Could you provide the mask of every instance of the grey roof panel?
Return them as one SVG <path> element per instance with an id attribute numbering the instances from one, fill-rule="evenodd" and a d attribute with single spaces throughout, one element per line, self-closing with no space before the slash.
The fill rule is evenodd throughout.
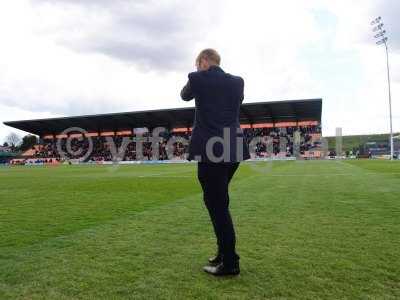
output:
<path id="1" fill-rule="evenodd" d="M 172 128 L 183 127 L 190 127 L 193 123 L 195 108 L 192 107 L 188 108 L 182 108 L 128 112 L 102 114 L 43 119 L 14 121 L 4 122 L 4 124 L 39 136 L 50 134 L 57 134 L 70 127 L 79 127 L 89 132 L 126 130 L 134 128 L 149 127 L 147 128 L 164 127 Z M 307 99 L 305 100 L 295 100 L 264 102 L 255 102 L 242 104 L 240 114 L 240 124 L 251 124 L 286 121 L 321 121 L 322 103 L 322 99 Z"/>

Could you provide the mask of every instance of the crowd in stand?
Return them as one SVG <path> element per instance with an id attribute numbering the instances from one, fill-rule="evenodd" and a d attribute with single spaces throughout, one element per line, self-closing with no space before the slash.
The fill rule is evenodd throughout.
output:
<path id="1" fill-rule="evenodd" d="M 303 155 L 307 151 L 317 148 L 320 144 L 319 139 L 314 139 L 313 134 L 321 134 L 321 128 L 318 126 L 301 126 L 299 127 L 288 127 L 256 128 L 245 129 L 244 133 L 248 141 L 254 140 L 254 145 L 249 145 L 255 147 L 254 152 L 257 157 L 268 157 L 274 155 L 276 156 L 280 154 L 289 157 L 294 155 L 294 151 L 295 139 L 298 138 L 299 149 L 297 150 Z"/>
<path id="2" fill-rule="evenodd" d="M 88 151 L 90 152 L 86 160 L 89 161 L 112 161 L 115 154 L 119 154 L 121 147 L 126 150 L 118 157 L 122 160 L 130 161 L 137 160 L 166 160 L 170 157 L 169 152 L 176 159 L 184 159 L 188 149 L 188 145 L 184 141 L 180 141 L 180 137 L 189 142 L 190 134 L 186 133 L 180 133 L 160 136 L 158 143 L 158 155 L 153 153 L 152 140 L 150 134 L 144 134 L 140 136 L 102 136 L 90 137 L 91 143 L 89 142 L 89 138 L 73 138 L 69 139 L 69 147 L 66 137 L 59 140 L 49 139 L 44 139 L 41 147 L 36 150 L 33 157 L 38 158 L 55 158 L 60 159 L 64 156 L 69 159 L 77 159 L 85 156 Z M 167 141 L 173 138 L 172 149 L 168 149 Z M 142 141 L 141 152 L 139 147 L 137 147 L 139 139 Z M 127 144 L 123 145 L 125 139 Z"/>
<path id="3" fill-rule="evenodd" d="M 112 161 L 120 147 L 125 145 L 125 151 L 119 157 L 120 160 L 132 161 L 137 160 L 151 160 L 184 159 L 188 150 L 188 144 L 178 139 L 182 138 L 188 142 L 190 139 L 190 132 L 169 133 L 162 132 L 158 141 L 158 153 L 153 153 L 156 149 L 153 149 L 151 136 L 148 132 L 137 136 L 96 136 L 88 138 L 70 138 L 68 143 L 66 137 L 60 140 L 48 139 L 44 139 L 39 147 L 37 147 L 32 157 L 38 159 L 55 159 L 58 161 L 64 158 L 71 159 L 81 158 L 87 154 L 85 161 Z M 320 134 L 321 130 L 320 126 L 300 126 L 298 127 L 247 128 L 243 130 L 247 141 L 253 149 L 251 151 L 256 157 L 285 156 L 293 156 L 294 152 L 295 138 L 299 139 L 299 147 L 300 155 L 319 146 L 318 139 L 315 139 L 315 134 Z M 139 138 L 143 141 L 141 154 L 137 144 L 133 141 L 138 141 Z M 132 141 L 124 145 L 124 140 Z M 63 155 L 59 154 L 61 148 Z M 111 144 L 115 145 L 114 149 Z"/>

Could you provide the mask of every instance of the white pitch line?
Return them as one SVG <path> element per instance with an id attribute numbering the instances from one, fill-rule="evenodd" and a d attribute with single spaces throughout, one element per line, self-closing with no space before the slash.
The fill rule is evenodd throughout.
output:
<path id="1" fill-rule="evenodd" d="M 169 176 L 165 175 L 142 175 L 140 176 L 136 176 L 134 177 L 145 178 L 190 178 L 194 176 L 183 176 L 167 175 Z"/>
<path id="2" fill-rule="evenodd" d="M 192 177 L 190 176 L 174 175 L 175 174 L 180 174 L 177 172 L 164 172 L 163 173 L 159 173 L 143 175 L 134 176 L 137 177 L 143 178 L 150 177 L 179 177 L 177 178 L 184 177 Z M 184 174 L 186 173 L 190 173 L 187 171 L 185 172 L 179 172 Z M 167 175 L 170 174 L 172 175 Z"/>
<path id="3" fill-rule="evenodd" d="M 271 177 L 318 177 L 323 176 L 327 177 L 340 176 L 353 176 L 374 175 L 400 175 L 400 173 L 361 173 L 357 174 L 349 173 L 334 173 L 330 174 L 265 174 L 260 176 Z M 175 175 L 157 174 L 153 174 L 149 175 L 143 175 L 135 176 L 133 177 L 146 178 L 152 178 L 150 177 L 157 178 L 193 178 L 194 176 Z"/>
<path id="4" fill-rule="evenodd" d="M 331 174 L 265 174 L 265 176 L 287 177 L 289 176 L 296 177 L 310 177 L 329 176 L 355 176 L 374 175 L 400 175 L 400 173 L 356 173 L 358 174 L 350 173 L 333 173 Z"/>

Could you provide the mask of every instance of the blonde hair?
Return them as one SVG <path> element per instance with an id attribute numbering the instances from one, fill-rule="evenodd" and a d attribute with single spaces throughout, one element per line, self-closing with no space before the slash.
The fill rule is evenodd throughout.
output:
<path id="1" fill-rule="evenodd" d="M 212 64 L 220 65 L 221 59 L 221 58 L 219 54 L 215 49 L 208 48 L 201 51 L 196 60 L 198 62 L 201 60 L 199 59 L 204 59 L 208 61 L 211 65 Z"/>

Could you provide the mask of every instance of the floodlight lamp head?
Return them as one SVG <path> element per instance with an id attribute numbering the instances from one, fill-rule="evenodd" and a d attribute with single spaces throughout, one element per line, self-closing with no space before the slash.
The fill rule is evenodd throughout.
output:
<path id="1" fill-rule="evenodd" d="M 386 32 L 384 29 L 383 31 L 375 35 L 374 38 L 378 38 L 383 37 Z"/>
<path id="2" fill-rule="evenodd" d="M 386 43 L 388 39 L 386 36 L 384 39 L 383 37 L 383 39 L 376 42 L 377 45 L 380 45 Z"/>
<path id="3" fill-rule="evenodd" d="M 379 23 L 381 21 L 381 17 L 380 16 L 378 17 L 371 22 L 371 25 L 375 25 Z"/>
<path id="4" fill-rule="evenodd" d="M 383 23 L 382 23 L 378 25 L 373 28 L 373 32 L 374 32 L 378 31 L 382 29 L 384 25 Z"/>

